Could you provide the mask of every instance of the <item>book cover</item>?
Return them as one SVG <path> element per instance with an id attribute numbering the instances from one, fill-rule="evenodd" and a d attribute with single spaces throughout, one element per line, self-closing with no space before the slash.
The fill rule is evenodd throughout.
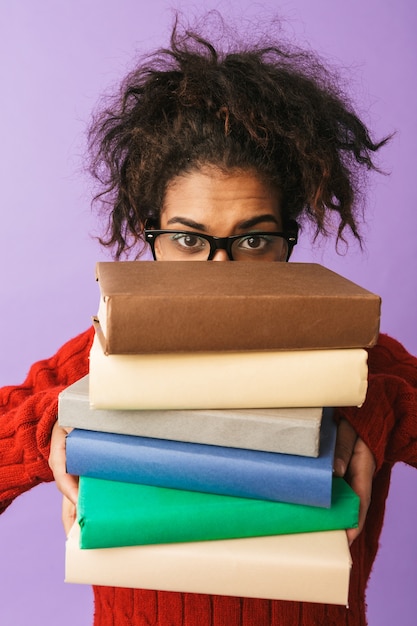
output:
<path id="1" fill-rule="evenodd" d="M 368 368 L 366 349 L 284 351 L 179 353 L 132 355 L 105 355 L 96 335 L 90 352 L 89 387 L 90 406 L 96 409 L 205 409 L 347 406 L 360 406 L 366 397 Z"/>
<path id="2" fill-rule="evenodd" d="M 326 508 L 225 496 L 91 478 L 80 476 L 80 488 L 77 509 L 77 518 L 81 529 L 80 546 L 84 549 L 91 549 L 165 543 L 213 540 L 345 529 L 358 526 L 359 498 L 342 478 L 333 478 L 331 508 Z"/>
<path id="3" fill-rule="evenodd" d="M 380 314 L 380 297 L 318 264 L 310 263 L 221 263 L 179 262 L 120 261 L 96 263 L 96 275 L 100 290 L 99 308 L 95 321 L 104 352 L 110 354 L 239 350 L 277 350 L 369 347 L 375 344 L 378 335 Z"/>
<path id="4" fill-rule="evenodd" d="M 191 443 L 75 429 L 66 437 L 66 452 L 67 472 L 75 475 L 216 494 L 294 503 L 328 508 L 331 503 L 333 460 L 337 427 L 332 418 L 332 409 L 325 408 L 320 435 L 320 454 L 317 458 Z"/>
<path id="5" fill-rule="evenodd" d="M 58 419 L 61 426 L 75 428 L 189 442 L 316 457 L 319 452 L 319 437 L 323 409 L 319 407 L 293 408 L 207 410 L 92 410 L 89 405 L 88 374 L 61 392 L 58 399 Z"/>
<path id="6" fill-rule="evenodd" d="M 348 596 L 351 558 L 345 531 L 329 531 L 299 534 L 213 541 L 193 542 L 86 550 L 80 549 L 79 526 L 75 524 L 69 534 L 66 544 L 65 569 L 65 581 L 69 583 L 136 588 L 271 599 L 346 605 Z"/>

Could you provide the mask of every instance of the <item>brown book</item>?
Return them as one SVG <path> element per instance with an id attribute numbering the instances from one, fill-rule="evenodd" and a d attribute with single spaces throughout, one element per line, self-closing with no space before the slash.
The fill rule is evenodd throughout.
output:
<path id="1" fill-rule="evenodd" d="M 333 349 L 367 347 L 374 345 L 378 336 L 381 300 L 378 296 L 318 264 L 300 263 L 226 263 L 129 261 L 131 262 L 97 262 L 96 274 L 101 294 L 99 308 L 94 321 L 105 354 L 131 354 L 169 352 Z"/>

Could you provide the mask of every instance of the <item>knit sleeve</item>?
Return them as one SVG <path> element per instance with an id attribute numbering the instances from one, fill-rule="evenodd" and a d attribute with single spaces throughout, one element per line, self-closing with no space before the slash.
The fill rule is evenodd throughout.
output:
<path id="1" fill-rule="evenodd" d="M 346 408 L 339 412 L 352 424 L 358 434 L 373 452 L 378 470 L 384 462 L 392 463 L 403 462 L 417 467 L 417 358 L 410 355 L 400 343 L 386 335 L 380 335 L 377 345 L 369 351 L 369 384 L 366 400 L 361 408 Z"/>
<path id="2" fill-rule="evenodd" d="M 66 343 L 53 357 L 36 363 L 30 368 L 27 378 L 21 386 L 8 386 L 0 389 L 0 513 L 4 511 L 15 497 L 43 481 L 51 481 L 53 477 L 48 462 L 51 432 L 57 416 L 58 392 L 88 373 L 88 356 L 94 331 L 90 329 Z"/>

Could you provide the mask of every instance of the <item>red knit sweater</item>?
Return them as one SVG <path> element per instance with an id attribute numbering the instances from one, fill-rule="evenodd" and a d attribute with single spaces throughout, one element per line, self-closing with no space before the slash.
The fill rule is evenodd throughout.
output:
<path id="1" fill-rule="evenodd" d="M 94 626 L 321 626 L 362 626 L 366 624 L 364 598 L 366 585 L 376 553 L 381 530 L 392 465 L 399 460 L 417 467 L 417 359 L 409 355 L 399 343 L 389 337 L 381 335 L 377 346 L 369 351 L 369 388 L 366 401 L 361 409 L 348 408 L 341 411 L 373 452 L 377 463 L 372 499 L 364 530 L 352 546 L 353 567 L 350 587 L 349 608 L 328 605 L 287 602 L 101 587 L 94 587 L 95 603 Z M 90 329 L 67 343 L 51 358 L 34 364 L 22 386 L 0 388 L 0 513 L 6 508 L 15 497 L 43 481 L 51 481 L 53 477 L 48 465 L 50 434 L 57 415 L 57 396 L 61 390 L 86 374 L 88 370 L 88 355 L 94 332 Z"/>

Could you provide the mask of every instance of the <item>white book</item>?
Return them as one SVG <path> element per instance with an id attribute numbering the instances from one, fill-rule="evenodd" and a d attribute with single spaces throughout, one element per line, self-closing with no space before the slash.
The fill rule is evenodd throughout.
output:
<path id="1" fill-rule="evenodd" d="M 105 355 L 96 335 L 90 353 L 89 389 L 90 407 L 97 409 L 206 409 L 347 406 L 360 406 L 365 399 L 367 387 L 367 352 L 363 349 L 350 349 L 291 351 L 270 351 L 150 354 L 142 355 Z"/>
<path id="2" fill-rule="evenodd" d="M 313 457 L 318 457 L 323 408 L 319 407 L 295 408 L 249 409 L 155 410 L 118 410 L 92 409 L 89 405 L 89 376 L 87 375 L 68 387 L 60 393 L 58 401 L 58 419 L 61 426 L 66 427 L 178 441 L 299 455 Z"/>
<path id="3" fill-rule="evenodd" d="M 80 549 L 79 544 L 79 526 L 75 524 L 69 534 L 66 544 L 66 560 L 65 581 L 69 583 L 149 589 L 164 591 L 184 592 L 347 605 L 351 558 L 345 531 L 332 531 L 240 539 L 97 549 Z"/>

